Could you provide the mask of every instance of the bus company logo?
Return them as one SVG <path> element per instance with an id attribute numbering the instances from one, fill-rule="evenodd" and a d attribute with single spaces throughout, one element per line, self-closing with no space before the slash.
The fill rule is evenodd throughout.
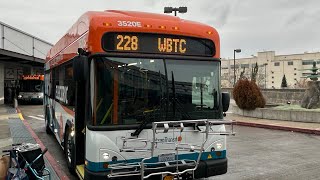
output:
<path id="1" fill-rule="evenodd" d="M 58 99 L 60 101 L 64 102 L 64 103 L 68 104 L 67 94 L 68 90 L 68 86 L 61 86 L 57 85 L 56 88 L 56 99 Z"/>
<path id="2" fill-rule="evenodd" d="M 169 142 L 177 142 L 178 141 L 178 137 L 172 137 L 174 138 L 170 137 L 165 137 L 163 138 L 157 138 L 155 139 L 157 143 L 158 142 L 162 143 Z"/>

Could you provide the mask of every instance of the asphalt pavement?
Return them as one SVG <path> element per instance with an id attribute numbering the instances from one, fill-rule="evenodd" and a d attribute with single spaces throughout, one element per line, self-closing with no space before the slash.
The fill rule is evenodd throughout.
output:
<path id="1" fill-rule="evenodd" d="M 283 122 L 272 120 L 266 120 L 244 117 L 228 113 L 226 118 L 236 120 L 238 124 L 235 126 L 236 136 L 229 136 L 227 142 L 227 154 L 229 162 L 229 166 L 228 173 L 223 175 L 209 178 L 207 179 L 320 179 L 320 150 L 320 136 L 311 134 L 310 131 L 319 131 L 319 124 L 313 123 L 302 124 L 295 122 Z M 44 146 L 47 147 L 55 162 L 55 166 L 59 166 L 68 179 L 78 179 L 68 172 L 62 149 L 52 135 L 46 135 L 45 130 L 42 105 L 25 105 L 19 107 L 27 124 L 20 120 L 22 115 L 17 114 L 15 110 L 6 106 L 0 106 L 0 149 L 8 147 L 13 142 L 25 140 L 35 140 L 34 136 L 30 137 L 28 133 L 23 134 L 24 131 L 20 130 L 20 136 L 14 135 L 13 130 L 18 124 L 23 130 L 23 126 L 29 126 Z M 287 128 L 289 126 L 292 128 L 300 128 L 307 129 L 308 132 L 297 133 Z M 281 130 L 276 130 L 275 126 L 278 127 L 286 127 Z"/>

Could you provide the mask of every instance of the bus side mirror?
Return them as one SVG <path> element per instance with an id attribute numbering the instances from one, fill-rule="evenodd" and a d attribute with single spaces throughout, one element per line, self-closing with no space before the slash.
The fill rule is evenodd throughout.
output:
<path id="1" fill-rule="evenodd" d="M 222 104 L 223 112 L 227 112 L 229 108 L 230 102 L 230 94 L 227 92 L 222 92 Z"/>
<path id="2" fill-rule="evenodd" d="M 87 56 L 79 55 L 80 56 L 75 56 L 73 59 L 73 79 L 76 81 L 82 81 L 86 80 L 86 77 L 88 77 L 88 60 Z"/>

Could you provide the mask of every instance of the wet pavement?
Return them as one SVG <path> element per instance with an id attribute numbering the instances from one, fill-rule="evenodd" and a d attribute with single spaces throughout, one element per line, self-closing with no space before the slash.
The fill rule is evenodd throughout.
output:
<path id="1" fill-rule="evenodd" d="M 229 164 L 228 174 L 207 178 L 205 179 L 320 179 L 320 150 L 320 136 L 293 132 L 250 127 L 240 126 L 235 126 L 236 136 L 229 136 L 227 142 L 228 146 L 227 153 Z M 78 179 L 68 172 L 62 149 L 52 135 L 48 135 L 45 133 L 45 129 L 43 117 L 43 107 L 34 105 L 30 106 L 25 105 L 20 107 L 24 117 L 29 123 L 32 128 L 51 153 L 70 179 Z M 228 114 L 228 119 L 233 119 L 234 116 Z"/>

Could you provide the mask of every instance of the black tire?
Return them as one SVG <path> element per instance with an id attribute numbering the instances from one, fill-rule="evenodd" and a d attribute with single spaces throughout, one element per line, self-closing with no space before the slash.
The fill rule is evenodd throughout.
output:
<path id="1" fill-rule="evenodd" d="M 66 127 L 66 129 L 64 137 L 64 151 L 67 163 L 68 169 L 69 169 L 70 173 L 75 174 L 75 150 L 74 137 L 71 136 L 71 129 L 68 127 Z"/>
<path id="2" fill-rule="evenodd" d="M 45 116 L 45 121 L 46 133 L 50 135 L 52 134 L 52 132 L 50 128 L 50 124 L 48 120 L 50 117 L 48 109 L 46 109 Z"/>

